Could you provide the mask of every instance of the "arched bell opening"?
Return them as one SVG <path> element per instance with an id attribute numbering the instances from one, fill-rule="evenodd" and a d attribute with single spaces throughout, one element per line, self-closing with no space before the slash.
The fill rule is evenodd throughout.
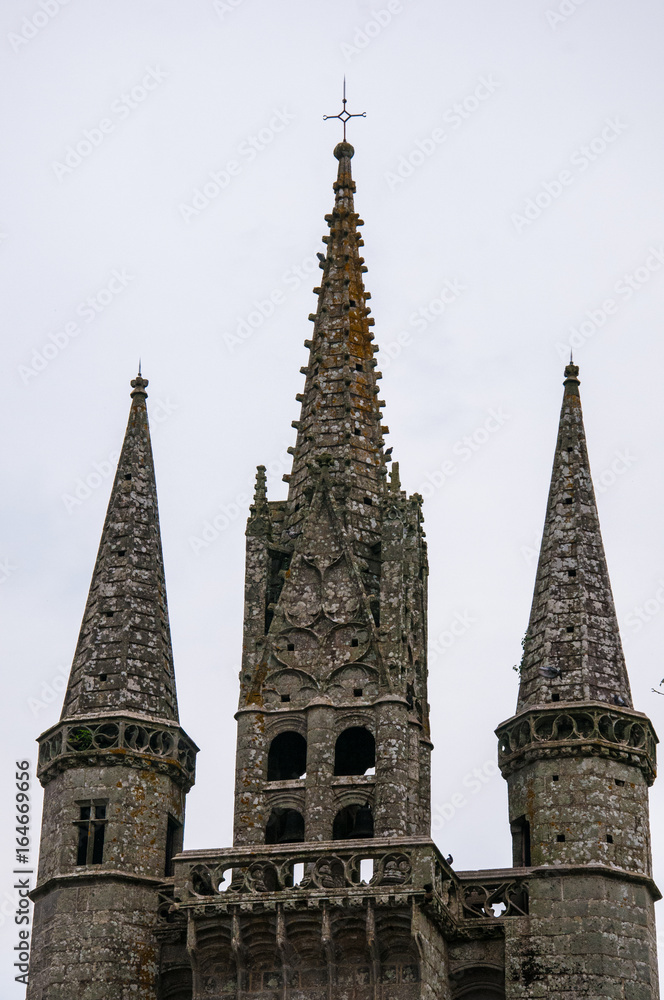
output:
<path id="1" fill-rule="evenodd" d="M 306 739 L 297 731 L 286 731 L 280 733 L 273 739 L 268 752 L 267 775 L 267 781 L 291 780 L 300 778 L 306 773 L 307 744 Z"/>
<path id="2" fill-rule="evenodd" d="M 368 770 L 375 768 L 376 752 L 375 740 L 373 734 L 365 727 L 355 726 L 344 730 L 337 739 L 335 747 L 335 756 L 334 775 L 339 776 L 347 776 L 364 775 Z"/>
<path id="3" fill-rule="evenodd" d="M 452 996 L 455 1000 L 505 1000 L 504 971 L 493 966 L 472 966 L 451 974 Z"/>
<path id="4" fill-rule="evenodd" d="M 362 838 L 372 838 L 374 834 L 374 823 L 372 811 L 369 803 L 363 805 L 357 804 L 349 805 L 343 808 L 336 814 L 333 824 L 333 840 L 357 839 Z"/>
<path id="5" fill-rule="evenodd" d="M 265 835 L 265 844 L 271 844 L 304 842 L 304 818 L 299 812 L 293 809 L 276 807 L 272 810 L 266 826 Z"/>

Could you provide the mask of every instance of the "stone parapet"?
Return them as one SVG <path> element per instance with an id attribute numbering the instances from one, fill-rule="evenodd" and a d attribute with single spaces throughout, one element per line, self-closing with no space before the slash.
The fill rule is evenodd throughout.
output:
<path id="1" fill-rule="evenodd" d="M 64 720 L 45 732 L 39 739 L 39 760 L 37 774 L 43 786 L 60 772 L 70 767 L 121 766 L 143 769 L 154 769 L 170 775 L 176 783 L 187 791 L 194 784 L 197 747 L 179 726 L 160 720 L 147 721 L 145 717 L 133 717 L 129 715 L 103 715 L 84 719 Z"/>
<path id="2" fill-rule="evenodd" d="M 528 912 L 527 871 L 512 870 L 455 874 L 431 840 L 403 838 L 339 841 L 186 852 L 175 857 L 174 908 L 202 917 L 217 913 L 263 911 L 282 907 L 286 910 L 324 907 L 363 908 L 370 902 L 377 906 L 421 904 L 449 934 L 468 923 L 496 924 L 506 917 L 525 916 Z"/>
<path id="3" fill-rule="evenodd" d="M 587 702 L 582 704 L 558 703 L 552 706 L 531 708 L 518 714 L 500 725 L 496 731 L 499 741 L 499 766 L 504 777 L 508 777 L 518 767 L 531 760 L 552 757 L 567 757 L 585 755 L 607 757 L 637 766 L 642 770 L 648 785 L 652 784 L 656 776 L 656 745 L 658 740 L 650 721 L 644 714 L 630 709 L 614 707 L 602 702 Z"/>

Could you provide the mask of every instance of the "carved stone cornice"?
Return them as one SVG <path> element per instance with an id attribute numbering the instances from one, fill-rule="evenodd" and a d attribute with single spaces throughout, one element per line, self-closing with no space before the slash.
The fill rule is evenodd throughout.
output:
<path id="1" fill-rule="evenodd" d="M 649 786 L 656 778 L 656 745 L 658 740 L 650 721 L 643 713 L 601 702 L 560 703 L 550 706 L 536 706 L 523 711 L 500 725 L 496 731 L 499 741 L 499 765 L 504 778 L 530 760 L 582 756 L 599 756 L 614 759 L 640 768 Z"/>
<path id="2" fill-rule="evenodd" d="M 37 775 L 44 786 L 59 773 L 69 768 L 104 766 L 124 766 L 143 770 L 152 769 L 167 774 L 186 791 L 194 784 L 197 747 L 177 724 L 157 721 L 149 721 L 124 715 L 106 716 L 87 719 L 64 720 L 44 733 L 39 739 L 39 761 Z"/>

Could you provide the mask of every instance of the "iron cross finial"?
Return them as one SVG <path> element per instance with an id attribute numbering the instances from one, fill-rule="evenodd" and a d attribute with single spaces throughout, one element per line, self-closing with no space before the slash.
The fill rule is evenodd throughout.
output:
<path id="1" fill-rule="evenodd" d="M 346 125 L 348 120 L 353 117 L 366 117 L 366 112 L 354 114 L 347 112 L 346 107 L 347 102 L 346 97 L 346 83 L 344 75 L 343 86 L 343 108 L 342 112 L 334 116 L 326 115 L 323 116 L 324 120 L 333 119 L 339 119 L 343 124 L 343 141 L 346 142 Z"/>

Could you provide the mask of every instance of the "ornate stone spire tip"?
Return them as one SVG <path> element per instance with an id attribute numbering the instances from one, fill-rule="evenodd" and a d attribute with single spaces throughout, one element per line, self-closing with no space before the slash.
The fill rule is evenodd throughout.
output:
<path id="1" fill-rule="evenodd" d="M 342 141 L 335 146 L 334 152 L 334 156 L 339 160 L 345 157 L 349 158 L 349 159 L 353 157 L 355 151 L 353 146 L 349 143 L 345 141 Z"/>
<path id="2" fill-rule="evenodd" d="M 148 395 L 145 390 L 149 383 L 149 380 L 143 378 L 139 369 L 139 372 L 136 378 L 131 380 L 131 384 L 132 390 L 130 394 L 131 398 L 141 397 L 145 399 Z"/>
<path id="3" fill-rule="evenodd" d="M 578 388 L 580 383 L 578 378 L 579 370 L 579 366 L 570 362 L 565 368 L 564 372 L 565 376 L 564 384 L 565 390 L 565 395 L 569 396 L 570 395 L 579 396 L 579 390 Z"/>

